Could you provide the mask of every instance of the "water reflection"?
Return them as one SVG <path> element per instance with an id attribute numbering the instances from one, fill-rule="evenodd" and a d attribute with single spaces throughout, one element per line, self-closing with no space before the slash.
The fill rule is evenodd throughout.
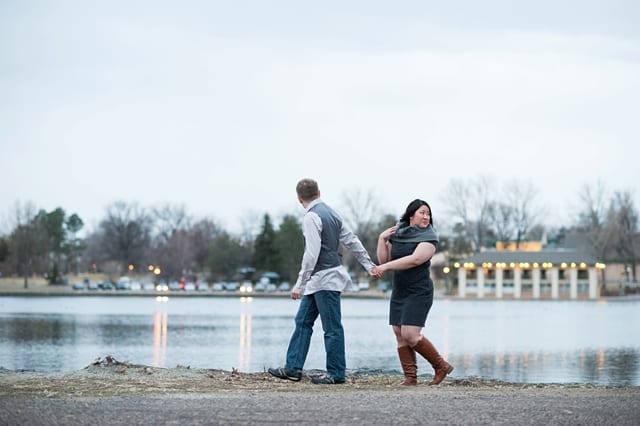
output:
<path id="1" fill-rule="evenodd" d="M 166 363 L 167 338 L 168 332 L 168 313 L 155 312 L 154 318 L 153 337 L 154 337 L 153 344 L 153 361 L 152 365 L 155 367 L 163 367 Z"/>
<path id="2" fill-rule="evenodd" d="M 129 298 L 108 299 L 96 297 L 55 300 L 19 298 L 0 298 L 0 367 L 44 371 L 71 371 L 83 368 L 97 358 L 112 355 L 118 360 L 160 367 L 188 365 L 194 368 L 237 369 L 244 372 L 264 371 L 265 367 L 283 364 L 297 304 L 288 299 L 216 298 L 163 299 Z M 629 304 L 576 302 L 565 305 L 557 302 L 503 303 L 484 302 L 478 303 L 440 301 L 434 308 L 425 333 L 455 366 L 453 378 L 474 376 L 526 383 L 585 383 L 640 386 L 640 345 L 637 339 L 640 303 Z M 387 321 L 387 300 L 343 300 L 343 307 L 348 369 L 371 369 L 399 372 L 400 368 L 395 351 L 395 340 Z M 321 326 L 318 321 L 315 327 L 306 369 L 324 369 L 325 357 Z M 431 374 L 431 367 L 423 359 L 419 362 L 420 374 Z"/>
<path id="3" fill-rule="evenodd" d="M 596 350 L 569 351 L 565 352 L 517 352 L 479 355 L 469 354 L 454 355 L 448 359 L 456 368 L 454 376 L 466 377 L 473 376 L 498 379 L 511 382 L 534 383 L 582 383 L 605 384 L 620 386 L 638 386 L 640 355 L 637 350 L 609 350 L 600 349 Z M 424 365 L 424 372 L 430 374 L 428 366 Z"/>
<path id="4" fill-rule="evenodd" d="M 46 342 L 52 345 L 59 345 L 72 343 L 75 332 L 75 324 L 62 316 L 44 317 L 33 317 L 22 316 L 14 318 L 10 318 L 2 322 L 10 339 L 16 341 L 30 342 L 36 344 Z"/>
<path id="5" fill-rule="evenodd" d="M 242 310 L 240 316 L 239 350 L 238 369 L 246 372 L 250 367 L 251 355 L 251 345 L 252 323 L 252 316 L 250 306 L 249 306 L 254 299 L 250 297 L 242 297 L 240 300 L 242 306 Z"/>

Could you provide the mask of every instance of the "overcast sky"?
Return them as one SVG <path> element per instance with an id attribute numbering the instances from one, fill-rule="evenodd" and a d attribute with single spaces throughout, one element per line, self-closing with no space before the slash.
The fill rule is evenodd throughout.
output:
<path id="1" fill-rule="evenodd" d="M 30 202 L 48 211 L 58 207 L 79 215 L 94 229 L 109 204 L 121 200 L 149 207 L 163 204 L 184 205 L 190 214 L 214 218 L 233 231 L 251 215 L 299 213 L 294 184 L 304 176 L 318 179 L 324 200 L 339 208 L 343 193 L 356 190 L 373 191 L 384 211 L 399 215 L 411 199 L 428 199 L 436 215 L 444 213 L 443 193 L 450 179 L 492 175 L 500 182 L 516 178 L 533 183 L 548 208 L 547 221 L 567 224 L 581 186 L 601 179 L 610 190 L 634 190 L 640 180 L 640 3 L 635 0 L 449 1 L 189 1 L 52 1 L 0 1 L 0 217 L 6 218 L 17 202 Z"/>

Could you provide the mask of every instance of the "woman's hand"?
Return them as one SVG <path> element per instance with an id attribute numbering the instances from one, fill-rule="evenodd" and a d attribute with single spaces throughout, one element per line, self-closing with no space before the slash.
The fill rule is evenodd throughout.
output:
<path id="1" fill-rule="evenodd" d="M 384 240 L 385 242 L 396 232 L 397 228 L 395 225 L 391 227 L 386 229 L 380 233 L 379 238 L 380 239 Z"/>
<path id="2" fill-rule="evenodd" d="M 378 278 L 381 278 L 385 271 L 384 265 L 377 265 L 379 266 L 374 266 L 369 272 L 371 276 Z"/>
<path id="3" fill-rule="evenodd" d="M 377 244 L 376 253 L 378 258 L 378 262 L 384 263 L 390 260 L 390 251 L 391 245 L 389 242 L 389 238 L 397 231 L 397 226 L 393 226 L 386 229 L 380 233 Z M 382 275 L 380 272 L 378 276 Z"/>

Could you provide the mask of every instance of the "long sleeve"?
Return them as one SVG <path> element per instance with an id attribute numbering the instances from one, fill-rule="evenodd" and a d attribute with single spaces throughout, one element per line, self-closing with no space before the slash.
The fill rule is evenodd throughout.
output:
<path id="1" fill-rule="evenodd" d="M 368 252 L 360 240 L 349 228 L 349 227 L 343 224 L 340 236 L 340 241 L 355 257 L 358 262 L 362 265 L 365 270 L 370 271 L 375 265 L 372 261 Z"/>
<path id="2" fill-rule="evenodd" d="M 311 275 L 316 265 L 321 248 L 321 239 L 322 223 L 319 217 L 313 213 L 308 213 L 303 217 L 302 229 L 305 242 L 305 248 L 301 263 L 301 268 L 296 282 L 295 287 L 300 288 L 305 286 Z"/>

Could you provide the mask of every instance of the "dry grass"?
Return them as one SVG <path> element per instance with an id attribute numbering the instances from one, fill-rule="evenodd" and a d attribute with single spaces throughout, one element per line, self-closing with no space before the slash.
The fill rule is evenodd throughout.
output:
<path id="1" fill-rule="evenodd" d="M 308 372 L 299 383 L 277 379 L 265 372 L 257 373 L 246 373 L 209 369 L 192 369 L 186 366 L 167 369 L 120 362 L 108 356 L 104 359 L 99 359 L 82 370 L 70 373 L 51 373 L 0 371 L 0 397 L 14 396 L 48 397 L 104 396 L 185 393 L 202 393 L 273 392 L 326 392 L 327 386 L 312 385 L 309 378 L 317 372 Z M 401 378 L 396 375 L 361 373 L 347 373 L 347 384 L 329 387 L 334 392 L 367 391 L 397 391 Z M 448 379 L 437 387 L 438 389 L 447 388 L 462 392 L 480 389 L 573 388 L 593 388 L 593 385 L 557 385 L 551 384 L 539 385 L 508 383 L 495 380 L 469 378 L 467 379 Z M 421 378 L 417 389 L 433 388 L 426 385 L 431 377 Z"/>

